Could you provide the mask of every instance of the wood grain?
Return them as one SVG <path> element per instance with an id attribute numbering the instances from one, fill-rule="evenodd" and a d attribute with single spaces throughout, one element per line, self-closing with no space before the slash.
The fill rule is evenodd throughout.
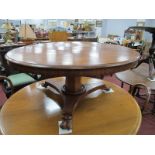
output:
<path id="1" fill-rule="evenodd" d="M 106 85 L 114 90 L 114 93 L 106 94 L 102 93 L 100 90 L 92 93 L 79 103 L 78 107 L 75 111 L 73 118 L 73 134 L 77 135 L 87 135 L 116 134 L 136 134 L 140 126 L 141 120 L 141 113 L 139 107 L 133 97 L 125 91 L 119 87 L 109 82 L 105 82 Z M 57 92 L 53 93 L 47 89 L 43 88 L 39 88 L 40 84 L 38 83 L 34 83 L 17 92 L 10 98 L 6 102 L 1 110 L 0 117 L 0 127 L 3 134 L 30 134 L 34 135 L 37 134 L 41 135 L 48 134 L 58 134 L 58 121 L 61 120 L 62 111 L 58 103 L 61 104 L 62 100 L 58 97 Z M 91 78 L 82 78 L 82 83 L 102 83 L 102 80 Z M 54 78 L 50 80 L 57 81 L 62 85 L 65 82 L 63 78 Z"/>

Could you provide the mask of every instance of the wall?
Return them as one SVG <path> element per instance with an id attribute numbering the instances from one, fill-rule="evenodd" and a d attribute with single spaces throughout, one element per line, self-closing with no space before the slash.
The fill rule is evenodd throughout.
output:
<path id="1" fill-rule="evenodd" d="M 20 25 L 21 23 L 20 22 L 22 21 L 18 20 L 14 19 L 16 20 L 8 20 L 9 22 L 16 26 L 16 25 Z M 2 24 L 6 23 L 6 20 L 4 19 L 0 19 L 0 28 Z"/>
<path id="2" fill-rule="evenodd" d="M 129 27 L 132 26 L 136 26 L 137 19 L 103 19 L 102 29 L 98 28 L 96 30 L 99 36 L 107 37 L 108 34 L 112 34 L 117 35 L 121 37 L 125 36 L 124 35 L 124 31 Z M 20 21 L 23 25 L 25 22 L 29 24 L 34 24 L 38 26 L 43 25 L 45 29 L 48 29 L 48 19 L 26 19 L 28 20 L 23 19 L 21 20 L 9 20 L 9 21 L 14 23 L 14 25 L 20 25 Z M 145 22 L 145 26 L 151 26 L 155 27 L 155 20 L 153 19 L 146 19 Z M 152 40 L 152 35 L 150 33 L 146 32 L 144 32 L 144 39 L 149 42 Z M 57 21 L 58 25 L 61 25 L 61 21 L 66 21 L 64 20 L 71 21 L 73 20 L 69 19 L 58 19 Z M 7 20 L 1 19 L 0 22 L 0 26 Z M 102 34 L 99 34 L 100 33 Z"/>
<path id="3" fill-rule="evenodd" d="M 124 31 L 129 27 L 132 26 L 136 26 L 136 24 L 137 20 L 135 19 L 105 19 L 103 20 L 102 35 L 105 37 L 107 37 L 108 34 L 112 34 L 117 35 L 121 37 L 125 36 L 124 35 Z"/>
<path id="4" fill-rule="evenodd" d="M 155 20 L 153 19 L 147 19 L 145 22 L 145 26 L 151 27 L 155 27 Z M 148 32 L 144 32 L 144 38 L 147 42 L 151 42 L 152 40 L 152 34 Z"/>
<path id="5" fill-rule="evenodd" d="M 121 37 L 125 36 L 124 35 L 124 31 L 129 27 L 132 26 L 136 26 L 136 22 L 139 20 L 136 19 L 103 19 L 102 34 L 103 37 L 107 37 L 108 34 L 112 34 L 117 35 Z M 145 22 L 145 26 L 154 27 L 155 27 L 155 19 L 148 19 L 144 20 Z M 152 36 L 149 32 L 145 32 L 144 30 L 144 40 L 148 42 L 151 42 L 152 40 Z"/>
<path id="6" fill-rule="evenodd" d="M 33 24 L 37 26 L 43 23 L 44 23 L 45 20 L 43 19 L 22 19 L 21 22 L 21 24 L 26 24 L 24 23 L 28 24 L 32 24 L 33 26 Z"/>

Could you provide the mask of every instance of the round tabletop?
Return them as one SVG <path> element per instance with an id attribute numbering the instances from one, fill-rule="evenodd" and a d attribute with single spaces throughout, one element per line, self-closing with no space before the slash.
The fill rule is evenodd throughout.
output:
<path id="1" fill-rule="evenodd" d="M 141 65 L 134 69 L 121 72 L 117 73 L 116 72 L 116 77 L 123 82 L 128 84 L 130 85 L 134 85 L 138 83 L 141 83 L 145 85 L 151 89 L 151 90 L 155 90 L 155 81 L 151 81 L 148 79 L 149 75 L 149 65 L 146 63 L 142 63 Z M 155 72 L 152 74 L 155 75 Z"/>
<path id="2" fill-rule="evenodd" d="M 83 100 L 79 104 L 74 113 L 72 124 L 73 129 L 72 134 L 83 134 L 87 135 L 106 134 L 136 134 L 140 126 L 141 122 L 141 112 L 138 105 L 133 97 L 121 88 L 116 85 L 109 82 L 105 82 L 106 85 L 112 88 L 115 92 L 106 94 L 99 90 L 94 92 L 90 94 Z M 58 123 L 61 119 L 61 115 L 62 111 L 59 105 L 62 101 L 58 96 L 56 92 L 53 92 L 48 89 L 41 87 L 39 81 L 26 87 L 22 89 L 10 97 L 4 105 L 1 110 L 0 117 L 0 126 L 2 134 L 51 134 L 56 135 L 59 131 L 58 127 Z M 82 78 L 82 83 L 103 83 L 103 81 L 98 79 L 90 78 Z M 49 81 L 58 81 L 63 84 L 65 78 L 54 78 Z"/>
<path id="3" fill-rule="evenodd" d="M 116 45 L 102 44 L 94 42 L 50 42 L 52 43 L 36 44 L 27 46 L 19 48 L 12 50 L 6 54 L 6 58 L 9 62 L 10 64 L 23 71 L 33 71 L 34 67 L 39 69 L 41 71 L 39 72 L 44 72 L 46 68 L 47 72 L 48 72 L 55 69 L 58 73 L 61 69 L 61 71 L 72 70 L 80 72 L 84 70 L 83 74 L 87 73 L 84 71 L 88 70 L 99 69 L 103 69 L 110 68 L 110 70 L 115 67 L 115 71 L 111 71 L 114 72 L 117 70 L 124 70 L 129 68 L 135 64 L 139 57 L 139 53 L 138 53 L 133 50 L 132 49 L 121 46 Z M 64 73 L 61 74 L 64 75 Z"/>

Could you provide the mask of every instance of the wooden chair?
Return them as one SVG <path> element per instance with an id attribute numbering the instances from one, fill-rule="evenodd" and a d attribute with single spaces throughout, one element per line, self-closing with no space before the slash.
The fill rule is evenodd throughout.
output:
<path id="1" fill-rule="evenodd" d="M 142 96 L 143 96 L 144 102 L 142 106 L 141 107 L 142 114 L 147 114 L 148 113 L 149 103 L 151 95 L 151 89 L 145 85 L 141 83 L 136 83 L 138 84 L 133 85 L 130 90 L 131 95 L 134 97 L 141 97 L 140 93 L 139 95 L 140 89 L 143 89 L 144 92 Z"/>
<path id="2" fill-rule="evenodd" d="M 67 32 L 63 32 L 56 31 L 52 32 L 49 32 L 48 37 L 49 35 L 49 40 L 54 42 L 63 41 L 67 41 L 68 37 L 68 33 Z"/>
<path id="3" fill-rule="evenodd" d="M 129 86 L 129 92 L 134 96 L 137 98 L 137 96 L 140 100 L 142 99 L 143 103 L 141 107 L 142 107 L 141 109 L 143 114 L 150 113 L 150 112 L 153 113 L 155 112 L 155 105 L 153 97 L 155 96 L 154 90 L 155 92 L 155 87 L 154 82 L 150 81 L 146 78 L 148 78 L 149 65 L 145 63 L 143 63 L 138 67 L 133 70 L 129 70 L 118 73 L 116 73 L 116 77 L 121 81 L 121 87 L 123 88 L 125 83 L 126 84 Z M 150 103 L 153 103 L 153 107 L 151 110 L 151 106 Z"/>
<path id="4" fill-rule="evenodd" d="M 19 73 L 17 74 L 11 75 L 7 77 L 2 75 L 0 75 L 0 81 L 2 84 L 3 89 L 7 97 L 7 98 L 15 92 L 27 85 L 32 83 L 36 81 L 34 78 L 29 75 L 25 73 Z"/>

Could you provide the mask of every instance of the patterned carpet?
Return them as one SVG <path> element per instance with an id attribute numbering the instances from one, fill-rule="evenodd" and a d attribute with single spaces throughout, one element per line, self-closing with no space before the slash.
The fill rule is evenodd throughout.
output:
<path id="1" fill-rule="evenodd" d="M 155 135 L 155 113 L 154 115 L 150 114 L 146 114 L 148 115 L 144 115 L 142 119 L 142 123 L 138 133 L 138 135 Z M 120 86 L 121 82 L 114 77 L 116 76 L 106 76 L 104 79 L 112 82 Z M 2 90 L 1 85 L 0 87 L 0 106 L 1 106 L 5 103 L 6 99 L 6 97 Z M 124 88 L 127 92 L 129 88 L 129 86 L 128 85 L 124 85 Z M 138 99 L 140 100 L 138 100 L 139 104 L 141 104 L 142 100 Z M 150 106 L 152 106 L 151 103 Z"/>

